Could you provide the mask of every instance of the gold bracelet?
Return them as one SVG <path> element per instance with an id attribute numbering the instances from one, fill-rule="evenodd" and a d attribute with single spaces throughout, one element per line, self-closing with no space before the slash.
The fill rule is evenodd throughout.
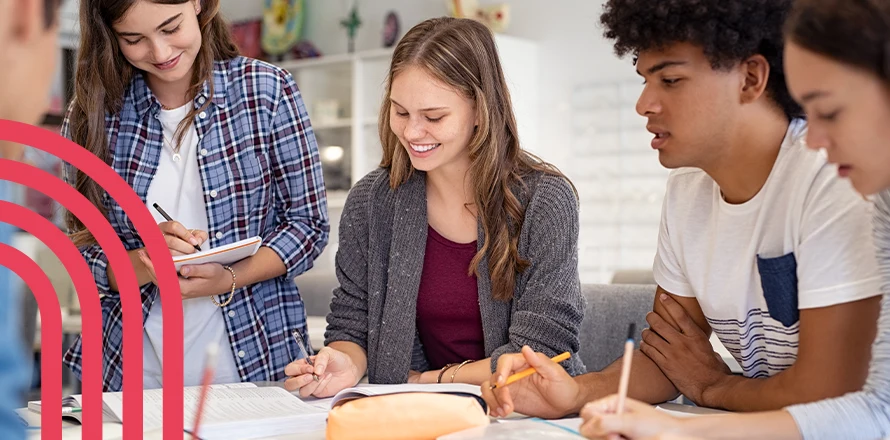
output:
<path id="1" fill-rule="evenodd" d="M 454 363 L 449 363 L 442 367 L 438 376 L 436 383 L 442 383 L 441 381 L 444 374 L 447 370 L 447 369 L 456 365 L 458 365 Z"/>
<path id="2" fill-rule="evenodd" d="M 236 276 L 234 270 L 229 266 L 222 266 L 226 269 L 231 273 L 232 277 L 232 283 L 230 295 L 226 301 L 222 303 L 217 302 L 213 295 L 210 298 L 213 304 L 221 308 L 226 306 L 231 303 L 232 299 L 233 299 L 236 287 Z"/>
<path id="3" fill-rule="evenodd" d="M 454 383 L 455 377 L 460 368 L 469 363 L 476 362 L 473 360 L 466 360 L 461 363 L 460 363 L 452 374 L 451 377 L 451 383 Z"/>

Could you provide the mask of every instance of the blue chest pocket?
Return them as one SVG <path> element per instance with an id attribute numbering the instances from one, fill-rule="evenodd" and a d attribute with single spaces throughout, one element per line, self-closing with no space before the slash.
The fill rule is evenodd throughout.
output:
<path id="1" fill-rule="evenodd" d="M 782 323 L 785 327 L 789 327 L 799 321 L 798 294 L 798 281 L 796 271 L 797 267 L 795 257 L 792 252 L 783 256 L 774 258 L 762 258 L 757 255 L 757 265 L 761 280 L 761 284 L 769 315 L 774 319 Z"/>

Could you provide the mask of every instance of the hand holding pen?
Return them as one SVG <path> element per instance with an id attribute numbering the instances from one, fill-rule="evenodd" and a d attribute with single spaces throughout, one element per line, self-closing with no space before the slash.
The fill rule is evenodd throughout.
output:
<path id="1" fill-rule="evenodd" d="M 302 335 L 298 330 L 293 330 L 292 335 L 300 348 L 299 357 L 285 367 L 285 374 L 291 377 L 284 382 L 285 389 L 292 392 L 299 391 L 300 396 L 305 398 L 311 396 L 322 398 L 332 396 L 343 389 L 356 385 L 364 372 L 358 370 L 350 356 L 330 347 L 324 347 L 314 356 L 309 356 L 308 347 Z"/>
<path id="2" fill-rule="evenodd" d="M 209 237 L 207 232 L 195 229 L 188 229 L 180 223 L 173 220 L 156 202 L 152 206 L 168 221 L 157 224 L 163 233 L 168 247 L 173 255 L 191 254 L 197 251 L 201 251 L 200 244 L 205 242 Z"/>
<path id="3" fill-rule="evenodd" d="M 625 353 L 623 357 L 618 393 L 586 404 L 581 411 L 582 424 L 580 428 L 580 434 L 588 438 L 629 439 L 650 438 L 666 434 L 672 438 L 692 438 L 692 433 L 687 432 L 682 418 L 673 417 L 666 412 L 650 405 L 627 397 L 636 331 L 635 326 L 630 324 L 625 342 Z"/>
<path id="4" fill-rule="evenodd" d="M 314 363 L 311 358 L 306 344 L 304 339 L 299 331 L 299 330 L 292 330 L 292 335 L 296 342 L 301 352 L 302 357 L 297 359 L 305 358 L 307 364 L 314 367 Z M 313 371 L 312 376 L 315 382 L 318 382 L 320 379 Z"/>

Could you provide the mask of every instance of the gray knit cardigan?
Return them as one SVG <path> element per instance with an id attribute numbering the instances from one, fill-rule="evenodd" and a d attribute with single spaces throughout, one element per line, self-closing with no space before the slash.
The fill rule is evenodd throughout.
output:
<path id="1" fill-rule="evenodd" d="M 423 372 L 429 369 L 416 329 L 416 307 L 428 231 L 425 173 L 415 172 L 407 182 L 395 190 L 390 189 L 388 169 L 377 169 L 360 180 L 349 193 L 340 224 L 339 246 L 336 256 L 336 273 L 340 286 L 334 290 L 325 336 L 325 345 L 338 341 L 352 341 L 366 350 L 368 361 L 368 378 L 371 383 L 405 383 L 410 369 Z M 518 352 L 524 344 L 550 357 L 568 350 L 573 356 L 562 364 L 572 376 L 584 373 L 585 368 L 577 353 L 579 349 L 579 333 L 584 311 L 578 272 L 577 247 L 579 224 L 577 199 L 569 183 L 564 179 L 537 173 L 523 180 L 527 188 L 517 194 L 526 211 L 519 241 L 519 254 L 532 264 L 517 277 L 513 300 L 505 302 L 493 299 L 487 257 L 480 262 L 477 282 L 484 337 L 484 351 L 494 369 L 499 355 Z M 478 242 L 480 248 L 484 240 L 480 223 Z"/>

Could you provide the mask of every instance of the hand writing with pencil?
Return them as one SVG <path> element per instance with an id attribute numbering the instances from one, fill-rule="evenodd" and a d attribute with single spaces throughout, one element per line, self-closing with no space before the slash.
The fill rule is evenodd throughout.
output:
<path id="1" fill-rule="evenodd" d="M 207 232 L 202 230 L 185 228 L 181 223 L 174 221 L 168 221 L 157 224 L 164 237 L 172 256 L 190 254 L 192 254 L 199 251 L 201 245 L 205 243 L 209 237 Z"/>
<path id="2" fill-rule="evenodd" d="M 588 439 L 599 439 L 616 440 L 624 438 L 630 440 L 693 440 L 683 435 L 683 420 L 664 413 L 647 404 L 631 399 L 625 399 L 624 404 L 624 410 L 622 414 L 617 413 L 619 395 L 614 395 L 586 404 L 580 414 L 583 421 L 579 432 Z"/>
<path id="3" fill-rule="evenodd" d="M 682 394 L 697 404 L 703 405 L 705 391 L 733 374 L 713 348 L 707 334 L 699 327 L 682 306 L 668 295 L 660 294 L 658 300 L 664 306 L 657 312 L 650 312 L 646 318 L 650 328 L 642 332 L 642 341 L 639 349 L 655 363 Z"/>
<path id="4" fill-rule="evenodd" d="M 221 265 L 213 263 L 183 266 L 178 273 L 181 293 L 184 299 L 211 296 L 225 293 L 231 290 L 232 278 L 231 273 Z M 158 226 L 164 237 L 171 255 L 177 255 L 192 254 L 201 250 L 200 246 L 208 240 L 209 236 L 206 231 L 186 228 L 183 224 L 173 220 L 155 204 L 155 208 L 169 221 L 159 223 Z M 151 282 L 157 285 L 157 277 L 154 265 L 145 250 L 139 250 L 137 254 Z"/>
<path id="5" fill-rule="evenodd" d="M 535 353 L 529 346 L 524 346 L 519 354 L 504 354 L 498 360 L 497 368 L 490 381 L 481 384 L 482 396 L 490 408 L 493 416 L 504 417 L 515 411 L 528 414 L 533 414 L 546 418 L 556 418 L 564 416 L 580 406 L 581 393 L 578 384 L 560 365 L 541 353 Z M 509 376 L 531 367 L 535 369 L 537 373 L 504 386 Z M 495 389 L 490 388 L 492 384 L 498 385 Z"/>
<path id="6" fill-rule="evenodd" d="M 197 251 L 201 251 L 200 244 L 206 241 L 209 237 L 207 232 L 195 229 L 188 229 L 183 225 L 175 220 L 165 211 L 157 203 L 153 203 L 154 209 L 167 221 L 157 224 L 165 239 L 172 255 L 181 255 L 193 253 Z"/>

